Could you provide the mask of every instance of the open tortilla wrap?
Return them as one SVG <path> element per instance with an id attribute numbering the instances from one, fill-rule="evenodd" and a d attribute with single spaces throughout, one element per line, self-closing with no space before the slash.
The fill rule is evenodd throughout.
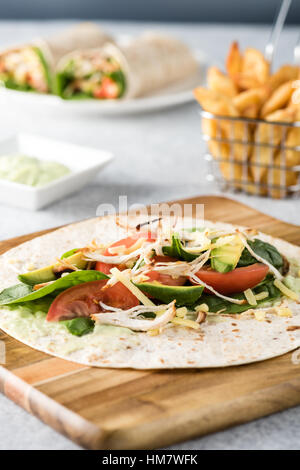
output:
<path id="1" fill-rule="evenodd" d="M 7 87 L 17 89 L 24 91 L 37 91 L 47 93 L 53 91 L 53 79 L 56 66 L 60 59 L 68 53 L 81 47 L 83 48 L 100 47 L 108 41 L 113 39 L 94 23 L 85 22 L 69 28 L 48 38 L 39 38 L 27 44 L 17 46 L 2 51 L 0 55 L 0 77 L 2 81 Z"/>
<path id="2" fill-rule="evenodd" d="M 294 315 L 289 318 L 269 314 L 266 321 L 259 321 L 252 315 L 227 315 L 209 316 L 198 330 L 175 326 L 164 329 L 158 336 L 151 336 L 143 332 L 134 332 L 125 328 L 110 326 L 98 325 L 93 333 L 80 337 L 74 337 L 59 323 L 46 323 L 45 316 L 34 313 L 0 306 L 0 328 L 18 340 L 40 351 L 72 361 L 92 366 L 105 367 L 147 369 L 222 367 L 259 361 L 281 355 L 300 346 L 300 305 L 293 301 L 288 301 L 289 307 Z M 88 245 L 94 239 L 102 243 L 110 243 L 125 235 L 116 223 L 113 216 L 94 219 L 71 225 L 25 243 L 7 252 L 0 257 L 0 290 L 16 283 L 18 273 L 27 271 L 29 264 L 38 268 L 49 264 L 64 252 L 75 247 Z M 300 248 L 281 240 L 259 233 L 259 238 L 272 244 L 289 260 L 294 264 L 300 264 Z M 232 229 L 231 225 L 204 221 L 202 226 Z M 142 222 L 140 218 L 131 218 L 130 225 Z"/>
<path id="3" fill-rule="evenodd" d="M 67 76 L 69 80 L 62 81 L 58 94 L 67 98 L 71 98 L 81 91 L 79 79 L 85 78 L 82 73 L 70 72 L 70 63 L 76 64 L 75 70 L 80 70 L 80 63 L 93 61 L 95 65 L 95 76 L 97 72 L 101 77 L 91 90 L 91 97 L 106 98 L 134 98 L 146 95 L 192 76 L 197 72 L 197 62 L 188 47 L 180 41 L 174 38 L 157 33 L 148 32 L 123 45 L 107 44 L 101 49 L 89 50 L 80 49 L 69 54 L 61 60 L 58 66 L 58 73 L 60 77 Z M 124 83 L 117 94 L 105 96 L 105 91 L 101 96 L 101 78 L 106 76 L 110 78 L 111 74 L 110 70 L 112 61 L 115 65 L 115 70 L 122 74 Z M 88 86 L 87 80 L 83 79 L 84 87 Z M 110 63 L 106 73 L 107 60 Z"/>

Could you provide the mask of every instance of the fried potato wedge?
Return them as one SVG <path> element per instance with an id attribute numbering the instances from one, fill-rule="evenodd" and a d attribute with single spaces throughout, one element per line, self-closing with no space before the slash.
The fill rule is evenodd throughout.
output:
<path id="1" fill-rule="evenodd" d="M 238 91 L 232 79 L 224 74 L 216 67 L 209 67 L 207 74 L 207 80 L 208 88 L 231 98 L 237 95 Z"/>
<path id="2" fill-rule="evenodd" d="M 296 80 L 298 77 L 300 68 L 298 66 L 288 65 L 283 65 L 272 75 L 270 77 L 267 84 L 270 90 L 270 92 L 274 92 L 279 86 L 288 81 L 292 80 Z"/>
<path id="3" fill-rule="evenodd" d="M 227 56 L 226 63 L 226 69 L 229 76 L 233 81 L 235 81 L 235 77 L 241 73 L 242 67 L 243 58 L 239 48 L 238 42 L 234 41 L 231 45 Z"/>
<path id="4" fill-rule="evenodd" d="M 275 153 L 273 164 L 275 168 L 265 173 L 262 179 L 262 184 L 267 184 L 274 187 L 269 190 L 268 192 L 272 198 L 276 198 L 277 199 L 281 198 L 286 197 L 289 187 L 297 184 L 299 172 L 286 169 L 282 162 L 282 154 L 281 149 Z"/>
<path id="5" fill-rule="evenodd" d="M 269 63 L 261 52 L 253 48 L 247 48 L 245 51 L 242 64 L 242 68 L 241 73 L 246 77 L 253 78 L 253 84 L 256 80 L 257 83 L 262 85 L 266 83 L 269 77 L 270 67 Z"/>
<path id="6" fill-rule="evenodd" d="M 210 152 L 214 158 L 218 160 L 223 159 L 225 160 L 229 158 L 230 153 L 229 144 L 221 141 L 226 139 L 226 136 L 219 123 L 217 120 L 204 118 L 202 120 L 202 128 L 204 135 L 209 136 L 211 140 L 208 140 L 208 145 Z"/>
<path id="7" fill-rule="evenodd" d="M 285 146 L 288 147 L 299 147 L 299 150 L 286 149 L 285 153 L 285 157 L 286 165 L 289 166 L 293 166 L 300 165 L 300 128 L 292 128 L 288 130 L 287 137 L 285 142 Z"/>
<path id="8" fill-rule="evenodd" d="M 199 87 L 194 90 L 195 97 L 205 111 L 221 116 L 238 116 L 238 112 L 235 108 L 232 102 L 228 97 L 223 95 L 220 93 L 213 90 L 209 90 L 203 87 Z"/>
<path id="9" fill-rule="evenodd" d="M 257 144 L 268 144 L 266 145 L 258 145 L 254 147 L 250 158 L 251 166 L 251 173 L 255 182 L 262 182 L 269 170 L 268 166 L 271 166 L 274 160 L 277 151 L 276 146 L 279 146 L 282 140 L 285 140 L 288 129 L 279 125 L 266 123 L 262 123 L 257 126 L 254 136 L 254 142 Z M 284 109 L 275 111 L 275 112 L 268 115 L 265 120 L 271 122 L 293 122 L 297 111 L 293 108 L 286 108 Z"/>
<path id="10" fill-rule="evenodd" d="M 240 115 L 244 117 L 255 118 L 258 116 L 261 106 L 268 95 L 268 91 L 266 87 L 261 87 L 257 88 L 254 88 L 240 93 L 233 98 L 233 104 L 240 114 Z"/>
<path id="11" fill-rule="evenodd" d="M 287 105 L 291 98 L 294 91 L 294 80 L 289 80 L 291 81 L 286 82 L 281 85 L 275 90 L 267 101 L 266 101 L 261 110 L 261 117 L 264 118 L 269 114 L 279 109 L 283 108 Z"/>

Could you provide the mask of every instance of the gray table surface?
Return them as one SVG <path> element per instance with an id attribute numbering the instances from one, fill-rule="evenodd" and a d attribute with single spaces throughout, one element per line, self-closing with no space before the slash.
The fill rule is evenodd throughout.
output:
<path id="1" fill-rule="evenodd" d="M 149 203 L 204 194 L 217 194 L 219 190 L 206 181 L 206 169 L 203 156 L 205 150 L 200 138 L 200 124 L 197 104 L 190 104 L 163 111 L 135 115 L 103 117 L 50 116 L 46 113 L 30 114 L 15 108 L 1 109 L 0 121 L 1 127 L 0 136 L 3 137 L 22 131 L 110 150 L 115 154 L 115 159 L 87 188 L 38 212 L 31 212 L 1 205 L 0 240 L 93 216 L 100 203 L 112 203 L 118 208 L 118 195 L 128 195 L 128 203 Z M 173 446 L 172 449 L 297 449 L 300 445 L 300 406 L 281 413 L 202 438 Z M 238 39 L 243 47 L 248 45 L 263 48 L 268 38 L 269 29 L 261 26 L 233 26 L 189 24 L 162 24 L 112 23 L 106 22 L 107 29 L 119 34 L 134 34 L 148 27 L 174 33 L 185 40 L 192 47 L 204 51 L 210 63 L 221 65 L 230 43 L 233 39 Z M 16 406 L 0 395 L 0 449 L 78 449 L 80 448 Z M 0 22 L 0 47 L 15 42 L 21 42 L 43 34 L 51 33 L 66 26 L 66 22 Z M 228 195 L 264 212 L 291 223 L 300 224 L 299 200 L 276 201 L 243 195 Z M 288 28 L 282 35 L 276 58 L 277 64 L 292 60 L 292 50 L 297 38 L 297 28 Z"/>

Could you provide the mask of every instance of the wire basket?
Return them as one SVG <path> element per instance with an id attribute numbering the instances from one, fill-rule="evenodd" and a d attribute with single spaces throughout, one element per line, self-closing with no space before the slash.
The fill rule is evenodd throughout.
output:
<path id="1" fill-rule="evenodd" d="M 207 178 L 211 181 L 216 181 L 223 190 L 241 191 L 250 194 L 280 198 L 292 196 L 299 196 L 300 192 L 300 122 L 289 123 L 281 122 L 274 122 L 257 119 L 222 116 L 218 116 L 205 111 L 201 111 L 202 125 L 202 138 L 207 144 L 208 152 L 205 156 L 209 167 Z"/>

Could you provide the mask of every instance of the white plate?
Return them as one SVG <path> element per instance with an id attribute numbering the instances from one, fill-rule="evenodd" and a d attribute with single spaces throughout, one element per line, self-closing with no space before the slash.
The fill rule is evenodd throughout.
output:
<path id="1" fill-rule="evenodd" d="M 82 114 L 115 115 L 133 113 L 141 113 L 171 107 L 190 102 L 194 99 L 193 94 L 193 89 L 198 86 L 204 83 L 206 72 L 206 61 L 202 52 L 198 51 L 195 54 L 199 67 L 195 75 L 184 81 L 144 97 L 128 100 L 109 101 L 107 100 L 64 100 L 59 97 L 52 95 L 44 95 L 35 93 L 23 92 L 0 88 L 0 106 L 10 106 L 12 105 L 25 107 L 29 112 L 37 110 L 45 113 L 45 109 L 52 112 L 56 112 L 60 114 L 64 112 L 78 115 Z"/>
<path id="2" fill-rule="evenodd" d="M 41 160 L 56 161 L 66 165 L 72 172 L 42 187 L 38 188 L 25 185 L 0 179 L 0 203 L 2 203 L 32 210 L 37 210 L 55 201 L 83 188 L 103 167 L 113 159 L 113 155 L 109 152 L 41 137 L 28 134 L 18 134 L 6 139 L 0 141 L 0 156 L 7 155 L 23 154 L 36 157 Z"/>

